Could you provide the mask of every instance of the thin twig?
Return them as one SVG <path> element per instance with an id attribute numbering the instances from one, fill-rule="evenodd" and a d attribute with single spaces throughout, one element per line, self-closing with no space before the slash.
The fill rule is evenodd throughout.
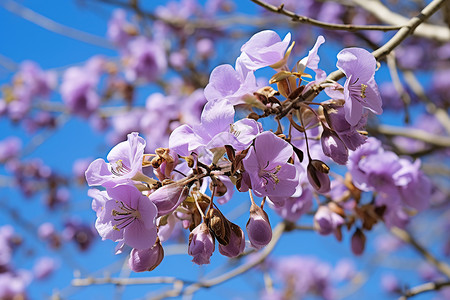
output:
<path id="1" fill-rule="evenodd" d="M 450 266 L 434 257 L 429 251 L 417 242 L 413 236 L 406 231 L 402 229 L 394 227 L 390 230 L 393 234 L 405 242 L 413 246 L 415 250 L 421 254 L 427 261 L 433 265 L 443 274 L 450 279 Z"/>
<path id="2" fill-rule="evenodd" d="M 388 125 L 383 125 L 381 124 L 376 127 L 367 129 L 370 132 L 377 133 L 390 136 L 401 136 L 418 140 L 428 143 L 428 144 L 443 148 L 450 147 L 450 137 L 440 136 L 442 135 L 436 135 L 424 130 L 415 128 L 400 127 L 396 126 Z"/>
<path id="3" fill-rule="evenodd" d="M 411 288 L 403 293 L 405 294 L 398 299 L 401 300 L 405 300 L 407 299 L 423 293 L 433 291 L 437 291 L 444 287 L 449 286 L 450 286 L 450 281 L 446 281 L 442 282 L 430 282 Z"/>
<path id="4" fill-rule="evenodd" d="M 365 25 L 343 24 L 329 23 L 316 20 L 305 16 L 299 15 L 291 11 L 287 10 L 282 6 L 278 7 L 259 0 L 251 0 L 251 1 L 264 8 L 272 12 L 284 15 L 290 17 L 294 22 L 298 22 L 315 26 L 326 29 L 333 30 L 341 30 L 353 32 L 357 31 L 366 30 L 386 31 L 399 30 L 403 25 L 397 25 L 393 26 L 389 25 Z"/>
<path id="5" fill-rule="evenodd" d="M 73 28 L 56 22 L 24 6 L 14 1 L 10 0 L 0 0 L 0 5 L 9 11 L 43 28 L 58 34 L 77 40 L 94 45 L 105 48 L 114 49 L 113 45 L 107 40 L 102 37 L 98 36 L 82 31 Z"/>
<path id="6" fill-rule="evenodd" d="M 109 284 L 118 285 L 132 285 L 155 284 L 163 284 L 161 283 L 173 284 L 176 282 L 183 281 L 179 279 L 174 277 L 157 277 L 135 278 L 128 278 L 130 277 L 120 278 L 121 277 L 115 278 L 110 277 L 98 278 L 89 277 L 87 278 L 76 278 L 72 280 L 72 285 L 78 287 L 84 286 L 99 285 Z"/>

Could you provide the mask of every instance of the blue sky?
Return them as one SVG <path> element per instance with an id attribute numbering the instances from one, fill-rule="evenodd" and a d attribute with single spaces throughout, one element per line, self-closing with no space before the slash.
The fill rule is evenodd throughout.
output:
<path id="1" fill-rule="evenodd" d="M 26 60 L 36 61 L 44 69 L 52 69 L 61 70 L 73 64 L 82 63 L 94 55 L 102 54 L 108 57 L 117 57 L 117 51 L 92 45 L 46 30 L 3 8 L 10 2 L 1 0 L 0 8 L 0 55 L 16 63 Z M 101 277 L 108 272 L 115 274 L 120 270 L 124 256 L 113 256 L 114 243 L 97 241 L 92 251 L 79 255 L 73 245 L 64 245 L 64 255 L 50 251 L 31 234 L 19 226 L 16 230 L 27 238 L 24 250 L 17 255 L 16 266 L 20 268 L 30 268 L 34 259 L 27 258 L 25 249 L 32 250 L 39 255 L 50 255 L 60 261 L 63 267 L 47 282 L 31 284 L 29 291 L 32 299 L 40 299 L 50 295 L 56 288 L 70 299 L 111 299 L 116 291 L 112 286 L 98 286 L 81 289 L 70 288 L 70 281 L 73 277 L 72 270 L 66 264 L 81 266 L 83 276 L 90 274 Z M 70 174 L 73 161 L 81 157 L 105 157 L 109 149 L 103 136 L 90 130 L 88 125 L 76 118 L 67 122 L 61 130 L 48 136 L 44 143 L 28 157 L 40 157 L 50 166 L 63 173 Z M 59 23 L 104 38 L 111 7 L 106 5 L 90 5 L 90 1 L 68 1 L 48 0 L 44 2 L 27 0 L 19 3 Z M 331 237 L 323 237 L 311 232 L 287 233 L 276 248 L 275 255 L 291 255 L 295 254 L 316 256 L 334 265 L 342 257 L 351 257 L 348 234 L 340 244 Z M 213 289 L 200 292 L 195 299 L 208 299 L 212 296 L 216 299 L 245 299 L 254 296 L 255 289 L 262 284 L 261 273 L 251 272 L 246 275 Z M 17 191 L 7 190 L 0 197 L 0 201 L 13 208 L 18 209 L 24 218 L 36 225 L 46 221 L 65 217 L 67 213 L 63 211 L 55 215 L 42 208 L 40 197 L 25 201 Z M 174 255 L 166 257 L 162 264 L 152 273 L 130 275 L 136 277 L 152 275 L 159 276 L 176 276 L 186 279 L 191 279 L 214 270 L 211 266 L 203 267 L 194 266 L 189 255 Z M 95 215 L 90 209 L 90 202 L 85 189 L 73 189 L 71 197 L 73 212 L 82 219 L 94 223 Z M 375 267 L 373 277 L 352 299 L 379 299 L 386 296 L 380 290 L 378 283 L 382 271 Z M 0 140 L 12 135 L 20 136 L 26 145 L 34 136 L 27 136 L 21 130 L 4 119 L 0 119 Z M 142 297 L 160 287 L 127 287 L 123 294 L 123 299 L 133 299 Z M 360 258 L 353 259 L 358 266 L 377 265 L 369 251 Z M 0 83 L 8 82 L 13 74 L 0 66 Z M 324 60 L 333 65 L 338 50 L 333 46 Z M 11 223 L 12 219 L 6 212 L 0 212 L 0 225 Z M 405 278 L 410 277 L 410 283 L 418 283 L 417 279 L 410 275 L 409 269 L 397 273 Z M 216 252 L 212 259 L 214 267 L 225 260 Z M 415 257 L 411 251 L 405 251 L 401 259 L 411 259 Z M 236 222 L 245 225 L 247 216 L 246 212 Z M 307 217 L 299 221 L 303 224 L 311 224 L 311 219 Z M 244 196 L 232 200 L 236 203 L 247 201 Z M 253 5 L 243 5 L 243 11 L 250 11 Z M 272 224 L 276 224 L 279 219 L 271 213 Z M 236 57 L 230 57 L 229 63 L 233 63 Z M 369 250 L 373 248 L 373 243 L 369 241 Z M 424 296 L 416 299 L 429 299 Z M 368 239 L 374 236 L 373 232 Z"/>

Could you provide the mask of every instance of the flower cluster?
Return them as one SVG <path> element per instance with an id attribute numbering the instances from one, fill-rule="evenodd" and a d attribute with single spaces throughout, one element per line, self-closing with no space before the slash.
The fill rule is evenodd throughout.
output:
<path id="1" fill-rule="evenodd" d="M 177 225 L 190 231 L 188 252 L 195 264 L 208 264 L 218 242 L 221 255 L 236 257 L 244 252 L 246 236 L 251 247 L 259 249 L 270 243 L 272 234 L 266 203 L 285 219 L 294 223 L 313 208 L 312 198 L 321 195 L 329 200 L 318 205 L 314 218 L 314 228 L 322 235 L 333 233 L 341 241 L 343 228 L 354 229 L 350 246 L 356 255 L 363 254 L 366 238 L 363 230 L 370 230 L 373 224 L 382 219 L 390 226 L 400 224 L 393 216 L 400 218 L 406 206 L 421 211 L 426 205 L 421 199 L 427 198 L 430 185 L 419 170 L 420 162 L 412 163 L 382 149 L 378 141 L 360 133 L 366 123 L 368 112 L 381 113 L 381 99 L 374 78 L 376 62 L 373 56 L 364 49 L 352 48 L 342 50 L 338 55 L 337 67 L 346 75 L 345 85 L 327 81 L 325 72 L 319 68 L 319 48 L 326 40 L 320 35 L 308 55 L 298 61 L 293 69 L 287 65 L 294 45 L 288 33 L 283 40 L 274 31 L 266 30 L 256 34 L 243 45 L 235 66 L 221 65 L 213 70 L 204 92 L 207 102 L 200 116 L 200 123 L 179 125 L 170 135 L 167 148 L 150 147 L 155 153 L 146 153 L 146 141 L 135 132 L 128 134 L 127 140 L 116 145 L 107 156 L 107 162 L 102 159 L 93 160 L 86 172 L 86 181 L 91 186 L 102 186 L 101 190 L 92 188 L 88 194 L 93 198 L 92 207 L 97 215 L 96 228 L 102 238 L 118 242 L 117 252 L 123 251 L 125 245 L 132 247 L 129 265 L 136 272 L 154 269 L 164 258 L 163 243 L 168 240 Z M 230 221 L 222 212 L 220 206 L 231 200 L 235 188 L 240 192 L 249 192 L 251 204 L 245 235 L 240 226 Z M 350 172 L 344 181 L 330 180 L 329 167 L 324 161 L 330 159 L 337 163 L 348 166 Z M 280 121 L 275 132 L 265 130 L 259 120 L 272 115 L 279 119 L 287 115 L 290 128 L 286 131 Z M 257 86 L 254 71 L 269 66 L 277 73 L 268 82 L 277 86 Z M 375 204 L 363 204 L 360 200 L 362 191 L 378 191 Z M 324 89 L 331 99 L 320 103 L 312 102 L 312 94 L 319 89 Z M 247 117 L 236 120 L 237 109 L 249 112 Z M 366 211 L 377 210 L 378 216 L 375 220 L 368 218 Z M 314 71 L 315 79 L 304 86 L 303 81 L 312 77 L 306 70 Z M 426 189 L 418 188 L 418 182 L 426 182 Z M 262 198 L 261 204 L 256 204 L 254 197 Z M 363 227 L 356 226 L 358 219 L 363 223 Z"/>

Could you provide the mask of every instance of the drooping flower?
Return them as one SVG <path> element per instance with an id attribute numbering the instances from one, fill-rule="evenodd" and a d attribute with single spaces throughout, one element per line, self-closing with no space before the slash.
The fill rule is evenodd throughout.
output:
<path id="1" fill-rule="evenodd" d="M 344 96 L 345 102 L 344 107 L 346 120 L 353 126 L 357 124 L 363 116 L 363 109 L 366 108 L 377 114 L 382 114 L 382 102 L 374 76 L 376 68 L 376 61 L 372 54 L 365 49 L 357 48 L 347 48 L 338 53 L 338 59 L 337 66 L 347 77 L 344 87 Z"/>
<path id="2" fill-rule="evenodd" d="M 288 162 L 289 158 L 293 155 L 293 147 L 272 132 L 268 131 L 262 133 L 255 138 L 253 147 L 251 147 L 247 155 L 243 160 L 243 164 L 245 169 L 249 174 L 253 191 L 257 196 L 292 197 L 298 196 L 301 191 L 299 184 L 299 173 L 294 165 Z"/>
<path id="3" fill-rule="evenodd" d="M 131 270 L 138 272 L 151 271 L 157 267 L 160 264 L 164 257 L 164 250 L 159 240 L 158 239 L 156 243 L 151 248 L 138 250 L 139 249 L 132 249 L 128 262 Z"/>
<path id="4" fill-rule="evenodd" d="M 155 204 L 151 201 L 133 186 L 125 185 L 120 185 L 106 190 L 109 198 L 104 204 L 104 214 L 99 215 L 96 222 L 96 228 L 102 238 L 120 242 L 119 246 L 126 244 L 139 250 L 151 248 L 155 244 L 157 236 L 157 230 L 155 222 L 158 211 Z"/>
<path id="5" fill-rule="evenodd" d="M 174 211 L 186 198 L 188 194 L 189 190 L 186 186 L 177 182 L 164 186 L 156 190 L 156 191 L 149 195 L 149 199 L 155 204 L 158 210 L 158 217 L 161 216 L 166 215 Z"/>
<path id="6" fill-rule="evenodd" d="M 322 149 L 325 155 L 333 159 L 336 163 L 344 165 L 348 159 L 348 150 L 343 141 L 338 137 L 337 133 L 324 126 L 323 131 L 321 137 L 321 141 Z"/>
<path id="7" fill-rule="evenodd" d="M 100 158 L 93 161 L 89 166 L 85 173 L 87 182 L 89 186 L 97 186 L 101 185 L 105 187 L 111 187 L 118 184 L 129 183 L 133 183 L 133 178 L 137 175 L 141 175 L 142 167 L 143 155 L 146 142 L 142 137 L 139 137 L 137 132 L 133 132 L 128 135 L 127 141 L 122 142 L 115 146 L 109 153 L 107 157 L 108 163 L 101 159 Z"/>
<path id="8" fill-rule="evenodd" d="M 251 244 L 253 248 L 259 249 L 267 245 L 271 241 L 272 237 L 272 231 L 268 216 L 266 212 L 260 207 L 252 203 L 250 210 L 250 217 L 247 223 L 246 228 L 247 233 Z"/>
<path id="9" fill-rule="evenodd" d="M 215 241 L 213 237 L 210 233 L 208 226 L 203 222 L 201 224 L 194 228 L 194 230 L 190 233 L 189 238 L 189 243 L 188 254 L 193 256 L 193 262 L 199 265 L 206 264 L 210 264 L 210 259 L 215 249 Z"/>
<path id="10" fill-rule="evenodd" d="M 237 257 L 239 255 L 244 252 L 245 246 L 245 237 L 243 232 L 241 228 L 237 225 L 231 222 L 229 222 L 230 228 L 230 232 L 229 241 L 228 245 L 219 244 L 219 251 L 222 255 L 233 258 L 233 257 Z"/>

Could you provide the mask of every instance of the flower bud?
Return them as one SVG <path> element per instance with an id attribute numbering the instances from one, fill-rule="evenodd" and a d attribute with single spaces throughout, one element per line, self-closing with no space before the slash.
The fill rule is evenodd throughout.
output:
<path id="1" fill-rule="evenodd" d="M 229 222 L 230 230 L 231 228 L 230 235 L 230 240 L 228 244 L 229 245 L 225 245 L 219 244 L 219 251 L 222 255 L 233 258 L 233 257 L 237 257 L 239 255 L 244 252 L 245 246 L 245 237 L 243 232 L 241 228 L 237 225 L 231 222 Z"/>
<path id="2" fill-rule="evenodd" d="M 212 233 L 219 243 L 225 246 L 229 244 L 230 238 L 230 227 L 229 222 L 218 209 L 212 208 L 209 209 L 205 218 L 205 222 Z"/>
<path id="3" fill-rule="evenodd" d="M 348 161 L 348 149 L 336 133 L 323 125 L 323 132 L 321 136 L 321 143 L 322 149 L 324 154 L 332 159 L 337 163 L 343 165 Z"/>
<path id="4" fill-rule="evenodd" d="M 154 246 L 150 247 L 152 248 L 138 250 L 138 249 L 133 248 L 130 254 L 129 261 L 129 265 L 130 269 L 136 272 L 152 271 L 154 269 L 160 264 L 164 257 L 164 251 L 162 246 L 159 240 L 157 240 Z"/>
<path id="5" fill-rule="evenodd" d="M 330 191 L 330 180 L 327 174 L 329 170 L 329 168 L 326 164 L 319 160 L 311 160 L 307 167 L 307 174 L 308 180 L 311 185 L 317 192 L 322 193 L 326 193 Z"/>
<path id="6" fill-rule="evenodd" d="M 318 209 L 314 217 L 314 226 L 315 230 L 319 232 L 319 234 L 323 235 L 327 235 L 331 233 L 336 232 L 338 228 L 345 223 L 345 220 L 339 215 L 334 212 L 327 206 L 322 205 Z"/>
<path id="7" fill-rule="evenodd" d="M 352 236 L 351 241 L 351 246 L 352 252 L 356 255 L 360 255 L 364 252 L 366 240 L 366 237 L 364 233 L 358 227 Z"/>
<path id="8" fill-rule="evenodd" d="M 189 237 L 189 241 L 188 254 L 194 257 L 193 258 L 192 261 L 199 265 L 206 264 L 210 264 L 210 259 L 215 249 L 215 242 L 213 236 L 211 235 L 207 225 L 205 223 L 201 223 L 190 233 Z"/>
<path id="9" fill-rule="evenodd" d="M 189 192 L 189 188 L 181 184 L 177 183 L 173 183 L 162 187 L 156 190 L 156 191 L 149 195 L 149 199 L 155 204 L 158 210 L 158 214 L 157 217 L 163 216 L 168 214 L 172 212 L 185 200 Z"/>
<path id="10" fill-rule="evenodd" d="M 267 245 L 271 241 L 272 237 L 272 231 L 268 217 L 267 213 L 260 207 L 252 203 L 250 210 L 250 217 L 247 223 L 246 228 L 249 239 L 251 244 L 253 248 L 259 249 Z"/>
<path id="11" fill-rule="evenodd" d="M 215 194 L 216 197 L 220 197 L 224 196 L 227 192 L 227 188 L 225 184 L 219 179 L 215 179 Z M 209 186 L 211 186 L 210 187 L 211 192 L 214 188 L 214 186 L 212 180 Z"/>

